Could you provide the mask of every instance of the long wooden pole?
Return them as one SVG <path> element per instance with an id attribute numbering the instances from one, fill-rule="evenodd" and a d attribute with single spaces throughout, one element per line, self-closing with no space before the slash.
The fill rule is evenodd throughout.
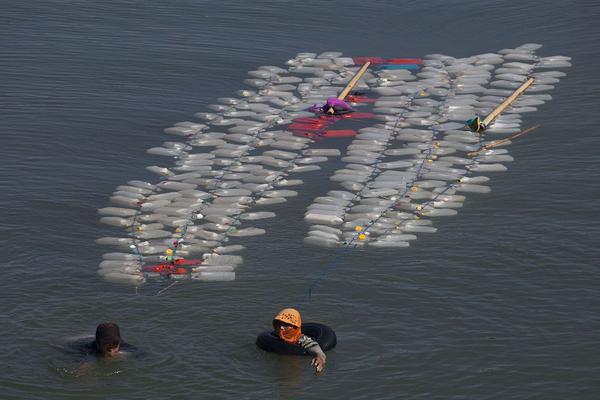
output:
<path id="1" fill-rule="evenodd" d="M 496 141 L 484 146 L 480 149 L 476 151 L 468 153 L 468 157 L 473 157 L 479 154 L 480 152 L 496 147 L 513 139 L 527 134 L 535 130 L 542 125 L 538 124 L 519 132 L 514 134 L 506 138 Z"/>
<path id="2" fill-rule="evenodd" d="M 535 78 L 530 78 L 523 83 L 520 87 L 515 90 L 515 92 L 511 95 L 495 109 L 484 119 L 482 123 L 485 128 L 501 113 L 508 107 L 528 88 L 533 84 Z"/>
<path id="3" fill-rule="evenodd" d="M 359 70 L 346 86 L 343 90 L 338 97 L 339 100 L 344 100 L 345 98 L 350 92 L 358 82 L 359 80 L 364 74 L 372 62 L 368 61 L 359 69 Z"/>

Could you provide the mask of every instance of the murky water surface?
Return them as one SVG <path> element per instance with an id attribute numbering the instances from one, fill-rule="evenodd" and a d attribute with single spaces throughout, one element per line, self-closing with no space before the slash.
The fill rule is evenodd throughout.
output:
<path id="1" fill-rule="evenodd" d="M 598 160 L 599 6 L 593 1 L 525 2 L 432 1 L 428 2 L 371 1 L 255 1 L 99 2 L 59 1 L 8 1 L 0 5 L 0 105 L 2 109 L 0 184 L 0 244 L 2 255 L 0 361 L 2 398 L 55 399 L 273 398 L 434 399 L 595 399 L 599 391 L 600 274 L 598 264 L 600 170 Z M 334 165 L 307 175 L 299 196 L 272 208 L 279 217 L 269 221 L 268 234 L 247 240 L 243 263 L 234 282 L 178 284 L 156 296 L 165 284 L 150 284 L 138 288 L 106 282 L 97 275 L 97 266 L 105 249 L 93 241 L 117 231 L 98 223 L 97 209 L 105 207 L 114 188 L 130 179 L 153 179 L 144 167 L 164 160 L 144 152 L 168 139 L 162 129 L 202 111 L 218 97 L 234 95 L 248 71 L 262 65 L 280 65 L 300 52 L 341 51 L 345 54 L 412 58 L 436 52 L 461 57 L 513 47 L 530 42 L 544 44 L 538 54 L 572 56 L 573 65 L 552 93 L 553 100 L 524 117 L 524 126 L 543 124 L 537 132 L 516 141 L 509 149 L 515 160 L 506 173 L 494 174 L 489 195 L 470 195 L 457 217 L 438 220 L 438 233 L 420 236 L 407 250 L 356 250 L 322 278 L 310 302 L 301 307 L 305 319 L 327 323 L 336 330 L 339 341 L 322 376 L 314 377 L 306 359 L 265 354 L 253 345 L 257 333 L 269 327 L 272 316 L 281 308 L 304 301 L 306 293 L 332 261 L 333 251 L 304 246 L 307 226 L 302 219 L 307 204 L 334 184 L 327 179 Z M 66 344 L 76 336 L 92 334 L 98 321 L 118 321 L 124 338 L 144 350 L 144 356 L 108 363 L 91 363 L 83 367 Z M 348 144 L 343 139 L 332 144 L 342 149 Z"/>

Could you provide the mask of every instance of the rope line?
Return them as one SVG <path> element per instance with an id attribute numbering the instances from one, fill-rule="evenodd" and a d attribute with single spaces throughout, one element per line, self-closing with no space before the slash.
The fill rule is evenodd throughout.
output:
<path id="1" fill-rule="evenodd" d="M 352 236 L 350 240 L 342 248 L 337 250 L 332 259 L 315 279 L 308 289 L 306 295 L 306 301 L 310 302 L 313 293 L 316 288 L 320 286 L 321 282 L 329 275 L 346 255 L 350 254 L 352 250 L 356 249 L 358 245 L 353 243 L 359 238 L 361 233 L 367 232 L 375 224 L 389 211 L 397 206 L 403 200 L 398 200 L 381 212 L 379 216 L 375 218 L 365 225 L 362 230 Z M 432 128 L 433 133 L 430 142 L 429 147 L 425 151 L 419 154 L 425 155 L 415 171 L 415 176 L 406 182 L 404 190 L 399 196 L 400 199 L 404 198 L 414 183 L 420 178 L 425 164 L 433 151 L 434 143 L 438 141 L 437 136 L 440 132 Z M 404 109 L 396 119 L 394 131 L 406 111 Z M 442 97 L 444 103 L 450 94 L 455 94 L 453 89 Z M 364 186 L 352 200 L 353 201 L 358 198 L 364 189 Z M 422 90 L 418 90 L 411 99 L 411 103 Z M 438 111 L 442 108 L 442 103 L 437 107 Z M 379 159 L 376 164 L 380 161 Z"/>

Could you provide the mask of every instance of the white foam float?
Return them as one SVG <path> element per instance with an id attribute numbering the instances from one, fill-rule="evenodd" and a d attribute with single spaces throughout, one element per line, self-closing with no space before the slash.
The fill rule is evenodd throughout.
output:
<path id="1" fill-rule="evenodd" d="M 531 111 L 552 97 L 534 92 L 550 90 L 564 74 L 556 71 L 533 72 L 537 67 L 566 66 L 570 61 L 564 57 L 540 58 L 532 55 L 536 47 L 526 45 L 507 52 L 491 53 L 460 59 L 440 55 L 426 56 L 425 67 L 416 75 L 406 70 L 383 70 L 367 73 L 359 88 L 379 98 L 372 109 L 383 123 L 361 129 L 342 157 L 345 167 L 337 170 L 330 179 L 348 191 L 330 191 L 327 195 L 316 198 L 305 214 L 305 220 L 312 224 L 304 243 L 333 248 L 350 242 L 378 247 L 405 247 L 417 237 L 405 232 L 433 232 L 436 228 L 420 222 L 430 217 L 454 215 L 466 198 L 456 192 L 488 193 L 487 177 L 471 176 L 478 171 L 494 172 L 506 169 L 501 163 L 513 160 L 501 149 L 486 151 L 471 160 L 460 153 L 478 150 L 480 138 L 463 128 L 464 120 L 493 108 L 512 92 L 511 88 L 529 74 L 537 74 L 537 84 L 490 127 L 490 134 L 520 130 L 520 114 Z M 319 54 L 300 54 L 288 62 L 288 69 L 266 65 L 251 71 L 246 83 L 255 89 L 238 91 L 239 98 L 221 98 L 208 108 L 213 112 L 195 114 L 206 123 L 184 121 L 166 129 L 166 133 L 188 141 L 168 142 L 147 151 L 151 154 L 175 158 L 174 167 L 151 166 L 146 169 L 160 177 L 157 185 L 135 180 L 117 189 L 110 200 L 115 206 L 99 210 L 102 223 L 125 228 L 130 236 L 100 238 L 97 243 L 123 249 L 132 247 L 132 253 L 106 253 L 104 266 L 99 269 L 114 280 L 120 277 L 137 284 L 146 279 L 139 273 L 139 263 L 161 261 L 160 252 L 176 241 L 175 253 L 181 255 L 198 254 L 205 250 L 199 268 L 209 264 L 209 255 L 242 251 L 244 246 L 226 243 L 230 238 L 264 234 L 263 229 L 241 226 L 243 221 L 275 217 L 274 213 L 250 210 L 254 207 L 280 203 L 298 193 L 280 188 L 301 185 L 303 180 L 288 178 L 292 174 L 319 170 L 318 164 L 341 155 L 340 150 L 311 148 L 313 140 L 296 136 L 282 128 L 297 118 L 313 115 L 305 111 L 314 102 L 337 94 L 358 68 L 336 51 Z M 196 280 L 227 280 L 236 277 L 232 270 L 197 269 L 190 277 Z M 356 231 L 358 225 L 372 227 Z"/>
<path id="2" fill-rule="evenodd" d="M 489 181 L 488 177 L 466 177 L 465 173 L 505 171 L 506 167 L 498 162 L 508 162 L 514 160 L 510 156 L 493 153 L 487 156 L 485 152 L 474 160 L 462 157 L 446 157 L 443 161 L 447 164 L 442 164 L 433 158 L 428 159 L 429 165 L 411 168 L 422 178 L 433 179 L 448 183 L 436 187 L 434 194 L 423 191 L 410 192 L 406 195 L 410 200 L 429 199 L 425 207 L 419 206 L 419 217 L 436 216 L 447 216 L 457 214 L 455 209 L 463 206 L 464 196 L 452 194 L 457 191 L 477 193 L 487 193 L 491 188 L 477 184 Z M 467 152 L 476 150 L 480 147 L 462 143 L 476 143 L 480 139 L 469 132 L 452 132 L 443 138 L 438 131 L 446 131 L 458 130 L 463 127 L 460 123 L 434 125 L 434 132 L 420 128 L 429 124 L 413 119 L 418 116 L 428 121 L 437 119 L 424 113 L 407 113 L 400 104 L 390 103 L 377 106 L 374 111 L 387 115 L 383 118 L 389 127 L 394 118 L 390 108 L 396 107 L 396 112 L 413 118 L 405 118 L 412 126 L 405 126 L 405 133 L 397 136 L 397 140 L 410 146 L 410 142 L 421 143 L 432 142 L 435 134 L 435 146 L 422 146 L 418 144 L 413 148 L 386 149 L 382 151 L 385 156 L 435 155 L 443 155 L 444 151 L 438 153 L 439 147 L 449 147 L 454 151 Z M 460 117 L 459 121 L 472 117 L 475 111 L 481 112 L 502 102 L 513 91 L 504 91 L 497 89 L 489 91 L 483 87 L 491 77 L 490 72 L 480 73 L 472 68 L 447 68 L 442 72 L 434 72 L 431 67 L 419 77 L 428 78 L 450 77 L 452 73 L 476 72 L 473 79 L 462 79 L 456 83 L 454 93 L 462 93 L 463 98 L 456 99 L 451 104 L 446 97 L 443 104 L 438 100 L 420 99 L 416 100 L 425 106 L 438 108 L 444 110 L 455 110 L 451 116 L 447 111 L 443 118 L 453 118 Z M 541 104 L 550 99 L 538 99 L 534 98 L 522 98 L 521 104 L 516 103 L 512 111 L 515 118 L 498 119 L 489 133 L 512 133 L 520 130 L 520 113 L 534 111 L 533 107 Z M 514 70 L 529 72 L 533 67 L 519 63 L 507 63 L 505 70 L 511 67 L 512 71 L 503 71 L 504 75 L 495 78 L 507 82 L 517 82 L 517 84 L 505 83 L 491 85 L 509 88 L 518 87 L 519 83 L 525 79 L 525 73 L 508 75 Z M 477 65 L 486 62 L 486 71 L 493 71 L 489 64 L 500 65 L 504 59 L 501 55 L 486 56 L 489 62 L 482 59 L 477 60 Z M 368 186 L 379 185 L 385 189 L 391 180 L 382 180 L 377 176 L 366 182 Z M 548 76 L 549 80 L 545 82 L 540 79 L 537 90 L 546 90 L 551 89 L 547 84 L 555 84 L 555 76 Z M 372 235 L 365 239 L 372 245 L 384 247 L 396 245 L 382 240 L 374 240 Z M 538 60 L 528 54 L 521 57 L 510 57 L 512 61 Z M 407 176 L 400 176 L 396 187 L 402 187 L 407 180 Z M 350 213 L 369 210 L 349 205 Z M 462 171 L 449 167 L 453 164 L 464 165 L 467 169 Z M 466 91 L 488 97 L 481 100 L 472 95 L 465 96 Z M 371 166 L 388 165 L 386 160 L 376 160 Z M 409 168 L 411 163 L 403 160 L 406 164 L 399 162 L 398 167 L 405 166 Z M 431 232 L 431 228 L 415 228 L 410 224 L 407 229 L 422 229 Z M 391 94 L 386 90 L 374 90 L 378 94 Z M 348 229 L 354 229 L 353 223 L 346 227 L 346 222 L 342 225 Z M 350 233 L 349 237 L 356 238 L 360 233 Z M 373 221 L 360 222 L 369 226 L 373 225 Z M 460 115 L 455 111 L 462 108 L 464 112 Z M 362 193 L 359 192 L 356 200 L 360 201 Z M 368 229 L 373 233 L 379 233 L 377 229 Z M 443 68 L 444 63 L 432 64 Z M 341 179 L 337 179 L 343 185 L 348 183 Z M 465 85 L 472 85 L 468 90 L 464 90 Z M 369 84 L 376 85 L 377 81 L 373 81 Z M 413 179 L 411 183 L 416 183 L 417 179 Z M 401 191 L 395 197 L 401 197 Z M 446 63 L 451 59 L 444 58 Z M 378 157 L 372 156 L 370 161 Z M 385 218 L 379 215 L 377 219 Z"/>

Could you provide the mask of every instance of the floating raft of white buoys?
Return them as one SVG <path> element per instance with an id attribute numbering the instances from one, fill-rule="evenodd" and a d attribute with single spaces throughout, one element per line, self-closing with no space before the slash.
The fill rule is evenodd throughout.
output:
<path id="1" fill-rule="evenodd" d="M 157 176 L 153 182 L 131 181 L 118 187 L 110 198 L 111 205 L 98 210 L 101 223 L 122 229 L 123 234 L 100 238 L 96 242 L 117 249 L 104 255 L 98 273 L 109 280 L 138 284 L 153 277 L 207 281 L 229 281 L 235 279 L 235 268 L 244 261 L 236 253 L 245 250 L 240 238 L 265 234 L 264 228 L 252 226 L 253 222 L 277 216 L 267 208 L 297 195 L 303 183 L 302 174 L 320 170 L 322 164 L 339 157 L 344 164 L 326 181 L 332 187 L 308 205 L 303 218 L 310 226 L 304 243 L 321 247 L 358 246 L 405 248 L 421 233 L 434 233 L 433 219 L 456 215 L 470 193 L 489 193 L 489 174 L 507 170 L 504 164 L 513 160 L 501 143 L 488 139 L 488 135 L 520 135 L 523 113 L 533 112 L 552 97 L 545 92 L 552 89 L 565 74 L 553 69 L 571 66 L 568 57 L 539 57 L 534 52 L 541 46 L 530 43 L 516 48 L 464 58 L 433 54 L 420 59 L 348 58 L 337 52 L 299 54 L 284 67 L 262 66 L 249 72 L 245 83 L 249 88 L 238 91 L 236 97 L 220 98 L 205 111 L 194 114 L 200 121 L 183 121 L 163 130 L 172 139 L 148 150 L 149 155 L 166 157 L 166 163 L 145 168 Z M 343 94 L 357 112 L 343 116 L 322 116 L 308 110 L 315 104 Z M 464 122 L 476 115 L 493 116 L 483 135 L 470 131 Z M 347 148 L 313 146 L 318 140 L 330 137 L 352 138 Z M 358 131 L 333 129 L 339 120 L 359 120 L 362 126 Z M 507 99 L 529 79 L 528 88 L 507 106 Z"/>
<path id="2" fill-rule="evenodd" d="M 424 66 L 416 75 L 419 80 L 395 78 L 394 92 L 380 89 L 390 87 L 390 80 L 376 79 L 369 82 L 379 97 L 373 111 L 380 116 L 381 123 L 373 127 L 383 130 L 374 143 L 357 137 L 348 148 L 345 168 L 337 170 L 330 180 L 347 190 L 342 202 L 330 191 L 326 197 L 318 197 L 305 214 L 305 220 L 312 225 L 304 243 L 325 247 L 345 246 L 406 247 L 417 237 L 411 234 L 436 232 L 431 222 L 437 217 L 453 216 L 462 207 L 468 193 L 489 193 L 488 177 L 477 175 L 506 171 L 504 163 L 514 161 L 505 149 L 486 149 L 486 138 L 466 128 L 465 121 L 476 115 L 490 114 L 530 77 L 534 78 L 526 92 L 494 117 L 485 132 L 491 134 L 514 134 L 521 131 L 521 113 L 533 111 L 552 97 L 542 92 L 551 89 L 565 73 L 557 71 L 537 72 L 537 68 L 553 65 L 557 68 L 569 66 L 569 59 L 561 57 L 540 58 L 533 53 L 539 45 L 525 45 L 518 48 L 461 59 L 440 55 L 425 56 Z M 362 159 L 349 150 L 369 149 Z M 330 201 L 336 208 L 322 207 Z"/>

